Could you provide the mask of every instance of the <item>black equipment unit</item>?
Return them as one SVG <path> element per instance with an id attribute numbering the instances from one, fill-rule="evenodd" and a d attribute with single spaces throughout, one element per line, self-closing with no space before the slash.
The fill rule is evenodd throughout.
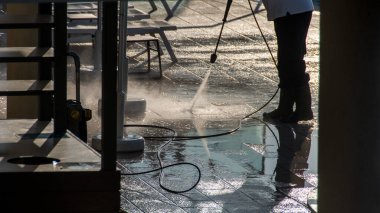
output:
<path id="1" fill-rule="evenodd" d="M 67 107 L 67 128 L 74 134 L 79 138 L 85 142 L 87 142 L 87 123 L 92 117 L 92 111 L 83 107 L 80 101 L 80 58 L 75 52 L 70 52 L 66 54 L 74 59 L 75 68 L 76 86 L 76 100 L 67 100 L 66 109 Z"/>

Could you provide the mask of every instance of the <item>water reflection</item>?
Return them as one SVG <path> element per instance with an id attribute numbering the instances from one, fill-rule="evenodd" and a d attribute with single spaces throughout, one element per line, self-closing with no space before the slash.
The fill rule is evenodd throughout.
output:
<path id="1" fill-rule="evenodd" d="M 304 187 L 305 185 L 304 173 L 308 168 L 308 160 L 310 151 L 311 143 L 312 125 L 308 124 L 298 125 L 280 125 L 282 124 L 274 126 L 278 129 L 280 147 L 278 149 L 278 155 L 277 164 L 275 170 L 276 174 L 274 179 L 279 182 L 295 184 L 298 187 Z"/>
<path id="2" fill-rule="evenodd" d="M 279 139 L 279 143 L 277 163 L 275 169 L 275 180 L 276 198 L 278 204 L 272 210 L 279 210 L 290 204 L 292 210 L 304 207 L 312 211 L 312 209 L 307 205 L 308 195 L 314 187 L 312 185 L 307 183 L 304 172 L 308 170 L 309 166 L 308 161 L 311 148 L 311 138 L 313 129 L 311 124 L 299 124 L 293 125 L 279 124 L 275 126 L 278 131 Z M 300 207 L 295 207 L 294 205 L 298 206 Z"/>
<path id="3" fill-rule="evenodd" d="M 299 212 L 310 212 L 306 206 L 308 193 L 315 187 L 308 176 L 316 176 L 314 169 L 317 163 L 313 159 L 316 155 L 315 140 L 317 130 L 310 124 L 300 124 L 296 125 L 276 124 L 266 126 L 258 120 L 251 118 L 243 121 L 241 129 L 233 134 L 220 137 L 207 138 L 207 142 L 201 140 L 175 141 L 164 148 L 160 154 L 164 165 L 179 162 L 192 162 L 200 167 L 202 174 L 201 180 L 195 189 L 181 196 L 176 194 L 177 199 L 186 200 L 186 208 L 196 208 L 200 205 L 212 208 L 212 212 L 224 211 L 235 212 L 283 212 L 295 210 Z M 177 130 L 178 134 L 183 136 L 216 134 L 235 128 L 239 122 L 235 120 L 225 120 L 194 118 L 191 119 L 161 120 L 156 125 L 169 126 Z M 119 158 L 120 162 L 133 172 L 144 171 L 159 167 L 156 156 L 159 147 L 165 142 L 161 140 L 147 140 L 145 151 L 137 156 L 130 155 Z M 192 166 L 181 166 L 168 168 L 163 171 L 165 175 L 161 182 L 165 187 L 176 190 L 185 190 L 197 180 L 198 174 Z M 169 132 L 146 128 L 129 128 L 128 131 L 137 132 L 141 135 L 148 136 L 164 136 Z M 158 181 L 159 172 L 144 175 L 138 177 L 151 184 L 156 190 L 161 190 Z M 195 194 L 199 195 L 197 199 L 193 200 L 186 197 Z M 274 130 L 272 134 L 268 127 Z M 275 139 L 276 135 L 278 139 L 278 144 Z M 214 207 L 209 203 L 213 201 Z"/>

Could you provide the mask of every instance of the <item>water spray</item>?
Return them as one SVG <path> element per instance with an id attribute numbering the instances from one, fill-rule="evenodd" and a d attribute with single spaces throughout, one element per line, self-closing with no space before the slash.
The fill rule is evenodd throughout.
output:
<path id="1" fill-rule="evenodd" d="M 192 112 L 193 109 L 195 104 L 199 98 L 204 89 L 209 77 L 211 72 L 211 67 L 206 74 L 194 97 L 191 102 L 190 105 L 189 111 Z M 204 135 L 205 132 L 204 129 L 201 129 L 199 124 L 195 122 L 194 114 L 192 113 L 191 112 L 193 122 L 198 135 Z M 201 138 L 202 143 L 205 150 L 207 154 L 209 159 L 210 159 L 211 155 L 208 147 L 208 143 L 206 139 L 207 138 Z"/>
<path id="2" fill-rule="evenodd" d="M 200 95 L 204 89 L 209 77 L 211 72 L 211 67 L 206 74 L 194 97 L 191 102 L 190 105 L 189 111 L 192 111 L 197 100 L 199 99 Z"/>

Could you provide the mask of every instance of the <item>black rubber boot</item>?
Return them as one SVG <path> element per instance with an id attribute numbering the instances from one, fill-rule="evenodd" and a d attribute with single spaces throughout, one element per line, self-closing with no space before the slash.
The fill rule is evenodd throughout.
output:
<path id="1" fill-rule="evenodd" d="M 313 118 L 313 113 L 311 107 L 311 102 L 312 102 L 310 89 L 309 84 L 304 85 L 306 86 L 296 88 L 295 91 L 295 98 L 296 108 L 295 112 L 291 113 L 291 115 L 285 118 L 281 119 L 282 122 L 289 123 L 296 123 L 299 121 L 305 121 L 312 120 Z"/>
<path id="2" fill-rule="evenodd" d="M 280 120 L 286 118 L 288 118 L 293 112 L 293 106 L 295 102 L 295 93 L 293 88 L 281 88 L 280 91 L 280 96 L 278 108 L 274 110 L 271 112 L 267 112 L 263 113 L 263 119 Z"/>

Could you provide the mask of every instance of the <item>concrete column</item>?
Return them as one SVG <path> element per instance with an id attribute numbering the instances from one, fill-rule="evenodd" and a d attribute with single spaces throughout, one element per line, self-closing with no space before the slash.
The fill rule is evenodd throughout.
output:
<path id="1" fill-rule="evenodd" d="M 21 97 L 16 97 L 9 96 L 7 99 L 7 118 L 37 118 L 38 112 L 38 98 L 33 96 Z M 7 31 L 7 44 L 9 47 L 14 46 L 36 46 L 38 42 L 38 34 L 36 29 L 12 29 Z M 38 75 L 38 63 L 8 63 L 7 68 L 7 80 L 20 80 L 37 79 Z M 38 11 L 38 6 L 34 4 L 7 4 L 7 14 L 12 15 L 27 15 L 36 14 Z"/>
<path id="2" fill-rule="evenodd" d="M 327 0 L 321 2 L 321 51 L 320 68 L 319 145 L 319 212 L 379 212 L 380 198 L 380 11 L 380 0 Z"/>

